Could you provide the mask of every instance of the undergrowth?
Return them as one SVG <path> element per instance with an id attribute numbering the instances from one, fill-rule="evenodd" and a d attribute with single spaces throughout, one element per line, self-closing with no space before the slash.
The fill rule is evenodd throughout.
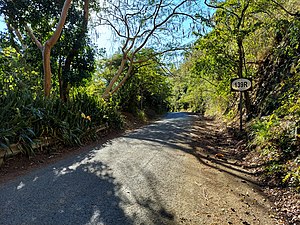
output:
<path id="1" fill-rule="evenodd" d="M 63 103 L 60 99 L 56 98 L 45 99 L 44 97 L 38 95 L 36 96 L 28 91 L 10 91 L 0 97 L 0 119 L 1 123 L 0 132 L 0 147 L 9 150 L 10 144 L 16 144 L 21 147 L 23 153 L 30 155 L 34 154 L 33 146 L 38 143 L 44 138 L 49 138 L 64 145 L 69 146 L 81 145 L 85 142 L 97 139 L 97 132 L 101 127 L 121 128 L 123 123 L 121 116 L 117 111 L 117 107 L 110 102 L 106 102 L 102 99 L 89 96 L 87 94 L 77 93 L 73 95 L 67 103 Z"/>
<path id="2" fill-rule="evenodd" d="M 297 133 L 300 117 L 295 115 L 287 115 L 283 117 L 279 117 L 279 112 L 282 108 L 279 109 L 269 116 L 253 121 L 250 130 L 250 146 L 258 151 L 264 160 L 265 162 L 265 179 L 275 181 L 277 185 L 294 187 L 300 192 L 300 150 L 299 145 L 300 143 L 299 134 Z"/>
<path id="3" fill-rule="evenodd" d="M 300 61 L 299 34 L 300 22 L 299 17 L 294 17 L 289 20 L 279 20 L 277 24 L 276 36 L 281 38 L 275 40 L 273 48 L 263 61 L 258 71 L 259 78 L 255 95 L 255 114 L 259 117 L 252 122 L 250 130 L 250 135 L 251 139 L 250 146 L 256 149 L 260 153 L 266 164 L 265 169 L 266 179 L 275 181 L 279 185 L 294 187 L 300 192 L 300 101 Z"/>

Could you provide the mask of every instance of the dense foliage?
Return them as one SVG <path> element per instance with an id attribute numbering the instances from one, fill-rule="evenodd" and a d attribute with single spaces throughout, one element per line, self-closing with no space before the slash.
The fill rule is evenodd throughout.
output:
<path id="1" fill-rule="evenodd" d="M 43 56 L 35 42 L 39 41 L 43 47 L 55 30 L 55 26 L 58 22 L 60 13 L 63 6 L 63 0 L 58 4 L 48 1 L 5 1 L 0 4 L 0 12 L 7 26 L 7 30 L 1 32 L 0 53 L 0 107 L 1 113 L 0 142 L 1 148 L 8 150 L 12 144 L 17 144 L 28 156 L 34 152 L 32 147 L 46 139 L 51 139 L 53 143 L 58 143 L 69 146 L 80 145 L 97 137 L 98 133 L 103 127 L 118 129 L 122 127 L 122 118 L 118 112 L 123 111 L 131 112 L 146 118 L 149 114 L 164 113 L 168 108 L 168 98 L 170 91 L 165 73 L 161 67 L 161 60 L 152 49 L 146 49 L 136 53 L 136 61 L 127 81 L 124 87 L 117 93 L 105 100 L 101 97 L 105 88 L 116 71 L 118 71 L 122 60 L 122 54 L 117 54 L 111 58 L 99 60 L 104 52 L 100 52 L 91 43 L 88 33 L 86 10 L 83 10 L 88 2 L 90 8 L 96 7 L 95 2 L 91 1 L 73 1 L 61 34 L 55 46 L 51 52 L 51 78 L 52 88 L 51 98 L 42 97 L 45 77 L 43 73 Z M 120 76 L 115 85 L 119 85 L 122 79 Z M 38 41 L 30 35 L 29 28 Z M 127 75 L 125 71 L 119 75 Z M 129 66 L 128 61 L 125 66 Z"/>
<path id="2" fill-rule="evenodd" d="M 260 66 L 258 72 L 260 76 L 257 83 L 258 87 L 255 94 L 255 112 L 260 119 L 253 122 L 252 129 L 253 136 L 252 144 L 256 145 L 268 159 L 270 164 L 266 169 L 271 174 L 275 174 L 277 178 L 282 179 L 283 184 L 289 184 L 295 186 L 300 187 L 300 150 L 299 146 L 300 104 L 299 98 L 300 94 L 299 84 L 300 74 L 299 66 L 300 58 L 299 40 L 300 18 L 296 17 L 289 20 L 279 20 L 277 24 L 275 45 L 271 52 Z"/>
<path id="3" fill-rule="evenodd" d="M 54 1 L 1 1 L 0 8 L 0 14 L 4 19 L 7 26 L 7 31 L 2 34 L 5 46 L 12 47 L 22 58 L 23 62 L 32 67 L 31 69 L 35 71 L 39 74 L 40 84 L 45 80 L 45 54 L 46 44 L 54 32 L 57 24 L 60 18 L 60 14 L 65 1 L 52 2 Z M 81 84 L 91 77 L 95 67 L 95 57 L 96 51 L 87 34 L 88 30 L 85 15 L 83 1 L 73 1 L 66 20 L 64 28 L 61 33 L 55 47 L 51 52 L 51 63 L 50 80 L 54 94 L 59 93 L 62 100 L 67 101 L 70 88 Z"/>
<path id="4" fill-rule="evenodd" d="M 240 1 L 229 0 L 225 1 L 205 1 L 215 12 L 210 21 L 211 28 L 209 32 L 201 37 L 195 42 L 193 50 L 185 56 L 185 61 L 175 73 L 174 81 L 174 97 L 172 101 L 174 110 L 181 109 L 199 112 L 204 111 L 208 114 L 221 114 L 231 121 L 238 119 L 239 94 L 230 91 L 230 79 L 238 77 L 253 78 L 254 90 L 243 94 L 244 122 L 248 121 L 246 129 L 249 135 L 249 148 L 259 152 L 263 161 L 265 161 L 266 180 L 271 181 L 275 180 L 277 184 L 300 187 L 300 169 L 299 126 L 300 122 L 299 105 L 299 76 L 300 69 L 299 34 L 300 26 L 297 1 L 256 1 L 246 0 Z"/>
<path id="5" fill-rule="evenodd" d="M 34 152 L 32 147 L 37 143 L 45 139 L 50 139 L 54 143 L 58 143 L 71 146 L 76 145 L 80 145 L 85 142 L 95 140 L 98 136 L 98 132 L 103 127 L 118 128 L 122 127 L 122 120 L 114 105 L 110 103 L 105 102 L 101 99 L 92 98 L 85 94 L 78 93 L 72 97 L 68 103 L 63 103 L 59 98 L 45 99 L 39 95 L 36 96 L 29 91 L 9 91 L 0 97 L 0 103 L 1 107 L 0 120 L 2 121 L 0 131 L 0 146 L 8 149 L 11 144 L 18 144 L 26 154 L 30 155 Z"/>
<path id="6" fill-rule="evenodd" d="M 120 111 L 126 111 L 143 114 L 145 110 L 149 111 L 154 108 L 155 113 L 163 113 L 168 107 L 167 98 L 169 94 L 166 78 L 160 66 L 159 57 L 149 61 L 152 55 L 145 56 L 141 63 L 137 62 L 126 84 L 119 93 L 105 100 L 101 96 L 110 78 L 120 65 L 120 61 L 116 60 L 113 67 L 106 64 L 102 65 L 101 61 L 114 61 L 114 58 L 97 61 L 96 56 L 101 57 L 104 52 L 99 52 L 91 43 L 88 33 L 86 10 L 82 11 L 88 2 L 91 9 L 96 6 L 94 1 L 73 1 L 61 34 L 58 41 L 51 52 L 51 69 L 52 89 L 51 98 L 44 98 L 42 94 L 44 87 L 44 80 L 42 55 L 28 30 L 30 29 L 43 46 L 55 30 L 64 1 L 55 2 L 47 1 L 1 1 L 0 13 L 7 26 L 6 30 L 1 32 L 0 53 L 0 104 L 1 108 L 0 146 L 8 151 L 12 144 L 16 144 L 28 155 L 35 153 L 32 147 L 46 139 L 51 139 L 53 143 L 59 143 L 70 146 L 75 145 L 80 145 L 97 137 L 98 132 L 106 128 L 120 129 L 123 125 L 123 120 Z M 154 54 L 153 50 L 144 50 L 149 51 Z M 100 65 L 96 70 L 96 65 Z"/>
<path id="7" fill-rule="evenodd" d="M 141 59 L 141 63 L 135 65 L 127 81 L 119 91 L 114 97 L 115 102 L 119 102 L 119 106 L 120 106 L 122 110 L 136 114 L 145 112 L 149 116 L 157 114 L 161 114 L 168 111 L 168 99 L 171 93 L 170 86 L 168 83 L 167 78 L 165 72 L 161 66 L 159 57 L 153 57 L 154 53 L 153 49 L 145 49 L 137 55 L 137 60 Z"/>

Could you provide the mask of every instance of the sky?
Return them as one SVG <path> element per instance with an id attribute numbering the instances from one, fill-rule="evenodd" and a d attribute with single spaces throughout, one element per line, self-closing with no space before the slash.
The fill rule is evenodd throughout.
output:
<path id="1" fill-rule="evenodd" d="M 107 56 L 113 54 L 111 53 L 116 51 L 118 46 L 115 45 L 112 40 L 112 35 L 111 31 L 108 27 L 102 26 L 101 27 L 97 27 L 97 31 L 96 32 L 100 35 L 98 35 L 99 37 L 94 36 L 96 35 L 92 35 L 92 41 L 100 48 L 105 48 L 107 52 Z M 2 16 L 0 16 L 0 31 L 4 31 L 7 29 L 6 25 Z M 91 34 L 95 34 L 95 31 L 91 31 Z"/>
<path id="2" fill-rule="evenodd" d="M 6 30 L 6 25 L 5 24 L 2 16 L 0 16 L 0 31 L 4 31 L 5 28 Z"/>
<path id="3" fill-rule="evenodd" d="M 104 48 L 106 49 L 106 53 L 105 57 L 109 57 L 118 50 L 119 47 L 120 49 L 120 41 L 116 40 L 115 36 L 114 38 L 111 29 L 107 26 L 99 26 L 94 30 L 90 30 L 91 38 L 93 42 L 99 48 Z M 6 30 L 6 26 L 3 20 L 3 17 L 0 16 L 0 31 L 4 31 L 5 28 Z M 184 40 L 187 41 L 191 41 L 189 40 Z M 195 38 L 190 38 L 192 39 L 196 38 L 194 37 Z"/>
<path id="4" fill-rule="evenodd" d="M 97 30 L 92 30 L 90 31 L 91 39 L 98 47 L 98 48 L 102 48 L 106 49 L 106 53 L 105 57 L 109 57 L 110 56 L 115 52 L 116 52 L 118 48 L 120 45 L 115 42 L 111 29 L 107 26 L 100 26 L 95 29 Z"/>

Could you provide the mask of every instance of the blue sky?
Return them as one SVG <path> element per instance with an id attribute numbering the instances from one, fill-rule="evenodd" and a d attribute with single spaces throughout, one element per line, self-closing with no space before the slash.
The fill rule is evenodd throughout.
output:
<path id="1" fill-rule="evenodd" d="M 6 24 L 5 26 L 4 20 L 2 16 L 0 16 L 0 31 L 4 31 L 2 30 L 6 29 Z"/>
<path id="2" fill-rule="evenodd" d="M 120 46 L 120 43 L 114 39 L 110 28 L 106 26 L 100 26 L 95 29 L 97 30 L 91 30 L 90 32 L 93 42 L 100 48 L 105 48 L 108 56 L 115 52 Z M 6 24 L 4 23 L 4 19 L 1 15 L 0 17 L 0 31 L 4 31 L 6 28 Z M 191 38 L 186 40 L 184 40 L 184 42 L 188 42 L 193 40 L 196 38 L 194 37 Z M 207 9 L 208 8 L 204 6 L 206 5 L 201 4 L 202 7 Z M 96 32 L 99 35 L 95 35 Z"/>
<path id="3" fill-rule="evenodd" d="M 113 51 L 116 50 L 114 45 L 111 42 L 112 39 L 110 30 L 108 28 L 102 27 L 100 28 L 98 28 L 98 32 L 101 36 L 102 37 L 97 40 L 98 39 L 94 39 L 94 40 L 99 48 L 106 48 L 108 52 L 109 51 Z M 4 24 L 4 19 L 1 15 L 0 17 L 0 31 L 3 31 L 7 29 L 5 22 Z"/>

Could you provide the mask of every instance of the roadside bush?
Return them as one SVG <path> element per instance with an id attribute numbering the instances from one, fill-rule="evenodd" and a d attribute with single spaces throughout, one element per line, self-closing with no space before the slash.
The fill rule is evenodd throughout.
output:
<path id="1" fill-rule="evenodd" d="M 281 185 L 293 186 L 300 190 L 300 163 L 299 152 L 300 154 L 298 136 L 294 134 L 297 126 L 297 118 L 293 117 L 291 120 L 291 115 L 280 118 L 275 114 L 272 115 L 256 120 L 252 123 L 250 130 L 251 130 L 250 135 L 251 138 L 250 147 L 255 148 L 259 152 L 266 163 L 265 170 L 267 179 L 276 180 Z M 283 111 L 279 107 L 278 111 Z"/>
<path id="2" fill-rule="evenodd" d="M 118 128 L 122 128 L 122 119 L 116 108 L 112 103 L 83 94 L 77 93 L 71 98 L 69 102 L 63 103 L 59 98 L 46 99 L 40 95 L 35 96 L 28 91 L 19 92 L 15 91 L 11 91 L 0 97 L 0 118 L 1 122 L 0 133 L 0 146 L 8 149 L 11 144 L 17 144 L 22 147 L 23 152 L 28 155 L 33 154 L 32 144 L 38 143 L 41 138 L 50 138 L 63 144 L 69 146 L 80 145 L 84 142 L 97 139 L 97 130 L 103 127 Z"/>

